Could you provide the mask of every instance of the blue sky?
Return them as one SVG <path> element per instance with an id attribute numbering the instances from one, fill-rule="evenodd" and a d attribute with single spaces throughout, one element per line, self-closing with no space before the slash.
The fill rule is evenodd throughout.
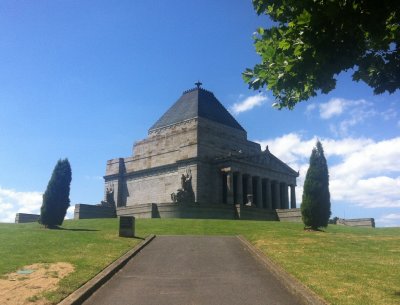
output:
<path id="1" fill-rule="evenodd" d="M 252 33 L 260 26 L 267 27 L 270 23 L 266 17 L 256 15 L 250 1 L 141 1 L 137 0 L 123 1 L 14 1 L 2 0 L 0 6 L 0 221 L 13 222 L 16 212 L 38 213 L 43 194 L 57 159 L 68 157 L 72 166 L 71 203 L 99 204 L 103 196 L 103 177 L 107 159 L 131 156 L 133 143 L 146 137 L 148 128 L 179 98 L 183 91 L 192 88 L 197 80 L 201 80 L 205 89 L 211 90 L 247 131 L 249 139 L 269 146 L 269 150 L 300 172 L 296 197 L 300 204 L 303 183 L 311 150 L 317 138 L 322 141 L 330 169 L 330 184 L 333 216 L 350 218 L 363 217 L 374 217 L 378 226 L 400 226 L 400 115 L 399 111 L 400 93 L 374 96 L 371 89 L 362 83 L 352 83 L 350 73 L 340 74 L 336 89 L 328 95 L 322 95 L 300 104 L 292 111 L 285 110 L 279 111 L 272 108 L 273 98 L 269 91 L 257 92 L 249 90 L 240 77 L 245 68 L 253 66 L 259 60 L 252 43 Z"/>

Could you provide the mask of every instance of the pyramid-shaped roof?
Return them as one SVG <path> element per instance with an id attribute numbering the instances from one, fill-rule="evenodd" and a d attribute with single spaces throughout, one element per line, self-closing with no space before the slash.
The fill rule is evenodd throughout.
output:
<path id="1" fill-rule="evenodd" d="M 150 131 L 171 125 L 190 119 L 198 117 L 202 117 L 221 124 L 244 131 L 246 131 L 243 128 L 216 98 L 213 93 L 202 88 L 199 87 L 185 91 L 182 95 L 149 130 Z"/>

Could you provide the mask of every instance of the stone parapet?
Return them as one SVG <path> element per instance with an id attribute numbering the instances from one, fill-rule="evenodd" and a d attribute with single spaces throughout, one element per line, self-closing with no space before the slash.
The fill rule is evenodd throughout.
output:
<path id="1" fill-rule="evenodd" d="M 26 223 L 37 222 L 39 219 L 40 215 L 36 214 L 18 213 L 17 212 L 15 219 L 15 223 Z"/>
<path id="2" fill-rule="evenodd" d="M 224 205 L 214 205 L 192 204 L 162 203 L 164 204 L 149 203 L 147 204 L 142 204 L 117 208 L 117 216 L 133 216 L 137 218 L 186 218 L 197 219 L 195 218 L 204 219 L 234 219 L 234 210 L 232 206 Z"/>
<path id="3" fill-rule="evenodd" d="M 161 204 L 151 203 L 146 204 L 142 204 L 117 208 L 117 216 L 133 216 L 136 218 L 180 218 L 203 219 L 231 219 L 254 220 L 258 220 L 275 221 L 279 220 L 275 210 L 262 209 L 255 207 L 250 207 L 237 205 L 217 204 L 188 204 L 166 203 Z"/>
<path id="4" fill-rule="evenodd" d="M 302 222 L 302 220 L 301 209 L 297 208 L 295 209 L 276 209 L 276 211 L 279 221 L 286 222 Z"/>
<path id="5" fill-rule="evenodd" d="M 260 220 L 273 221 L 277 221 L 278 219 L 277 215 L 275 211 L 276 210 L 261 209 L 254 206 L 246 206 L 237 204 L 236 206 L 235 204 L 236 214 L 236 219 L 247 220 Z"/>
<path id="6" fill-rule="evenodd" d="M 203 219 L 234 219 L 234 211 L 232 206 L 224 205 L 188 204 L 160 204 L 154 206 L 157 208 L 154 212 L 154 217 L 167 218 L 180 218 Z"/>
<path id="7" fill-rule="evenodd" d="M 153 204 L 151 203 L 147 203 L 145 204 L 140 204 L 122 207 L 118 207 L 116 212 L 118 217 L 123 216 L 133 216 L 136 218 L 153 218 L 152 216 Z"/>
<path id="8" fill-rule="evenodd" d="M 80 204 L 76 204 L 75 206 L 74 213 L 74 220 L 83 219 L 105 218 L 115 218 L 116 216 L 116 212 L 114 207 L 111 207 L 96 205 Z"/>
<path id="9" fill-rule="evenodd" d="M 373 228 L 375 227 L 375 223 L 374 218 L 367 218 L 349 219 L 343 219 L 339 218 L 336 223 L 338 225 L 350 226 L 357 227 L 366 227 Z"/>

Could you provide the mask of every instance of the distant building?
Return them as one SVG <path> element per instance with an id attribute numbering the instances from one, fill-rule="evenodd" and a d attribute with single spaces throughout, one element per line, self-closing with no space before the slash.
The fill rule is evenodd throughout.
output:
<path id="1" fill-rule="evenodd" d="M 296 208 L 295 190 L 298 173 L 272 154 L 268 149 L 262 150 L 259 144 L 248 140 L 246 131 L 215 97 L 213 93 L 200 87 L 201 83 L 197 83 L 195 88 L 186 91 L 158 121 L 149 129 L 147 138 L 134 144 L 132 156 L 109 160 L 106 167 L 104 204 L 117 206 L 117 215 L 132 215 L 138 217 L 243 218 L 244 212 L 251 211 L 252 215 L 259 215 L 263 219 L 273 219 L 275 209 L 283 209 Z"/>

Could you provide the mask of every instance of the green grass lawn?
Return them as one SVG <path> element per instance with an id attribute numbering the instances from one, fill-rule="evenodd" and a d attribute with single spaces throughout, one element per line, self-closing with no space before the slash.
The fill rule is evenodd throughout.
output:
<path id="1" fill-rule="evenodd" d="M 145 237 L 150 234 L 178 235 L 182 234 L 199 235 L 243 235 L 274 261 L 330 303 L 335 304 L 400 304 L 400 228 L 385 228 L 372 229 L 354 228 L 330 225 L 325 232 L 305 232 L 302 224 L 273 222 L 217 220 L 153 219 L 138 219 L 136 223 L 136 232 L 139 237 Z M 64 230 L 46 230 L 37 224 L 0 224 L 0 275 L 14 271 L 23 266 L 35 263 L 69 262 L 75 266 L 76 271 L 61 281 L 60 286 L 55 292 L 47 293 L 46 297 L 55 303 L 83 284 L 114 260 L 138 243 L 140 239 L 119 238 L 117 233 L 118 223 L 116 219 L 64 221 Z"/>

